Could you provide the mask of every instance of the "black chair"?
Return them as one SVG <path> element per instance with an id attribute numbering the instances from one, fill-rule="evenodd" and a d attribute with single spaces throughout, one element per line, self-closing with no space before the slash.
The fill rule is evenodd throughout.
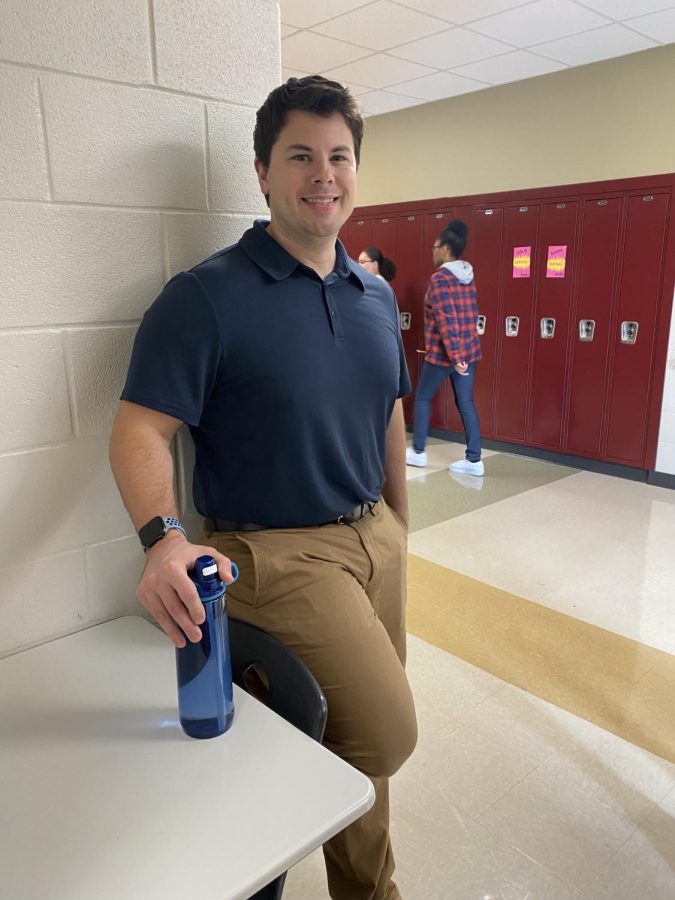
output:
<path id="1" fill-rule="evenodd" d="M 310 671 L 294 652 L 275 637 L 255 627 L 234 619 L 229 619 L 229 632 L 233 682 L 264 703 L 271 709 L 294 726 L 318 742 L 322 741 L 327 717 L 327 706 L 325 697 L 318 683 Z M 249 900 L 280 900 L 286 877 L 284 873 L 255 893 Z"/>

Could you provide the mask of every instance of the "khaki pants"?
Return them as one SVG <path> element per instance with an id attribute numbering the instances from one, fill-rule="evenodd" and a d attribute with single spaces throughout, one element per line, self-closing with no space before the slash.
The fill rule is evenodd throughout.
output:
<path id="1" fill-rule="evenodd" d="M 333 900 L 397 900 L 401 897 L 391 878 L 395 866 L 389 836 L 388 779 L 410 755 L 416 743 L 417 729 L 413 699 L 404 670 L 405 650 L 406 531 L 398 518 L 381 500 L 371 513 L 352 525 L 226 533 L 205 532 L 206 541 L 238 564 L 241 576 L 228 590 L 228 614 L 270 632 L 295 651 L 315 675 L 326 697 L 329 710 L 324 745 L 371 778 L 377 795 L 373 808 L 324 845 L 329 888 Z"/>

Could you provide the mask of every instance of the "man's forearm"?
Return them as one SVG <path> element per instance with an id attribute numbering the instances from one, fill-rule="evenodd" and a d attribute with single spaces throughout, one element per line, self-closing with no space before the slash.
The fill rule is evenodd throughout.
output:
<path id="1" fill-rule="evenodd" d="M 145 416 L 138 408 L 123 404 L 114 423 L 109 450 L 111 468 L 121 495 L 134 526 L 138 529 L 156 515 L 169 516 L 178 514 L 174 488 L 174 464 L 170 448 L 171 438 L 167 429 L 159 430 L 155 425 L 151 410 Z"/>
<path id="2" fill-rule="evenodd" d="M 406 480 L 406 459 L 405 424 L 402 401 L 397 399 L 387 431 L 386 438 L 385 484 L 382 491 L 383 497 L 388 506 L 395 510 L 404 521 L 408 524 L 408 504 Z"/>

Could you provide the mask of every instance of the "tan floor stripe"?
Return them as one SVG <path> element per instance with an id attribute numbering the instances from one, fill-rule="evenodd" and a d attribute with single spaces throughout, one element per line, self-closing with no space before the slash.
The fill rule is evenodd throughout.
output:
<path id="1" fill-rule="evenodd" d="M 413 555 L 409 555 L 407 627 L 410 633 L 542 699 L 586 719 L 632 743 L 675 763 L 675 657 L 465 576 Z"/>

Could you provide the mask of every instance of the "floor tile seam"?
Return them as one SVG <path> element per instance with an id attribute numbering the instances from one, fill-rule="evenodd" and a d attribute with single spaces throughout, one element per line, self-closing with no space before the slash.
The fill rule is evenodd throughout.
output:
<path id="1" fill-rule="evenodd" d="M 598 875 L 593 879 L 593 883 L 599 879 L 622 849 L 640 829 L 640 825 L 629 819 L 615 808 L 607 804 L 596 796 L 592 795 L 590 799 L 596 804 L 601 806 L 612 815 L 617 817 L 631 828 L 630 832 L 617 850 L 611 857 Z M 487 824 L 480 821 L 482 817 L 486 815 L 500 802 L 535 772 L 539 765 L 506 791 L 486 810 L 475 820 L 489 828 Z M 578 886 L 566 879 L 561 875 L 548 869 L 545 864 L 534 858 L 529 854 L 525 854 L 540 866 L 550 872 L 567 886 L 579 891 Z M 580 798 L 589 799 L 580 789 L 572 786 L 571 792 Z M 545 776 L 550 781 L 554 781 L 565 783 L 559 776 Z M 514 843 L 514 848 L 521 852 L 526 852 Z M 570 785 L 566 790 L 570 791 Z"/>
<path id="2" fill-rule="evenodd" d="M 628 641 L 663 655 L 675 658 L 675 654 L 671 654 L 667 651 L 629 636 L 589 621 L 579 616 L 574 616 L 558 609 L 539 597 L 535 599 L 531 596 L 524 596 L 521 592 L 517 592 L 506 586 L 487 580 L 478 579 L 438 560 L 421 555 L 420 551 L 408 551 L 408 556 L 416 558 L 471 581 L 478 585 L 482 585 L 509 595 L 514 598 L 539 607 L 557 615 L 593 629 L 598 629 L 607 634 L 622 640 Z M 638 677 L 639 681 L 661 664 L 664 660 L 657 659 Z M 559 646 L 556 653 L 561 651 L 574 639 L 572 638 Z M 437 526 L 427 526 L 432 529 Z M 445 523 L 436 523 L 440 525 Z"/>

